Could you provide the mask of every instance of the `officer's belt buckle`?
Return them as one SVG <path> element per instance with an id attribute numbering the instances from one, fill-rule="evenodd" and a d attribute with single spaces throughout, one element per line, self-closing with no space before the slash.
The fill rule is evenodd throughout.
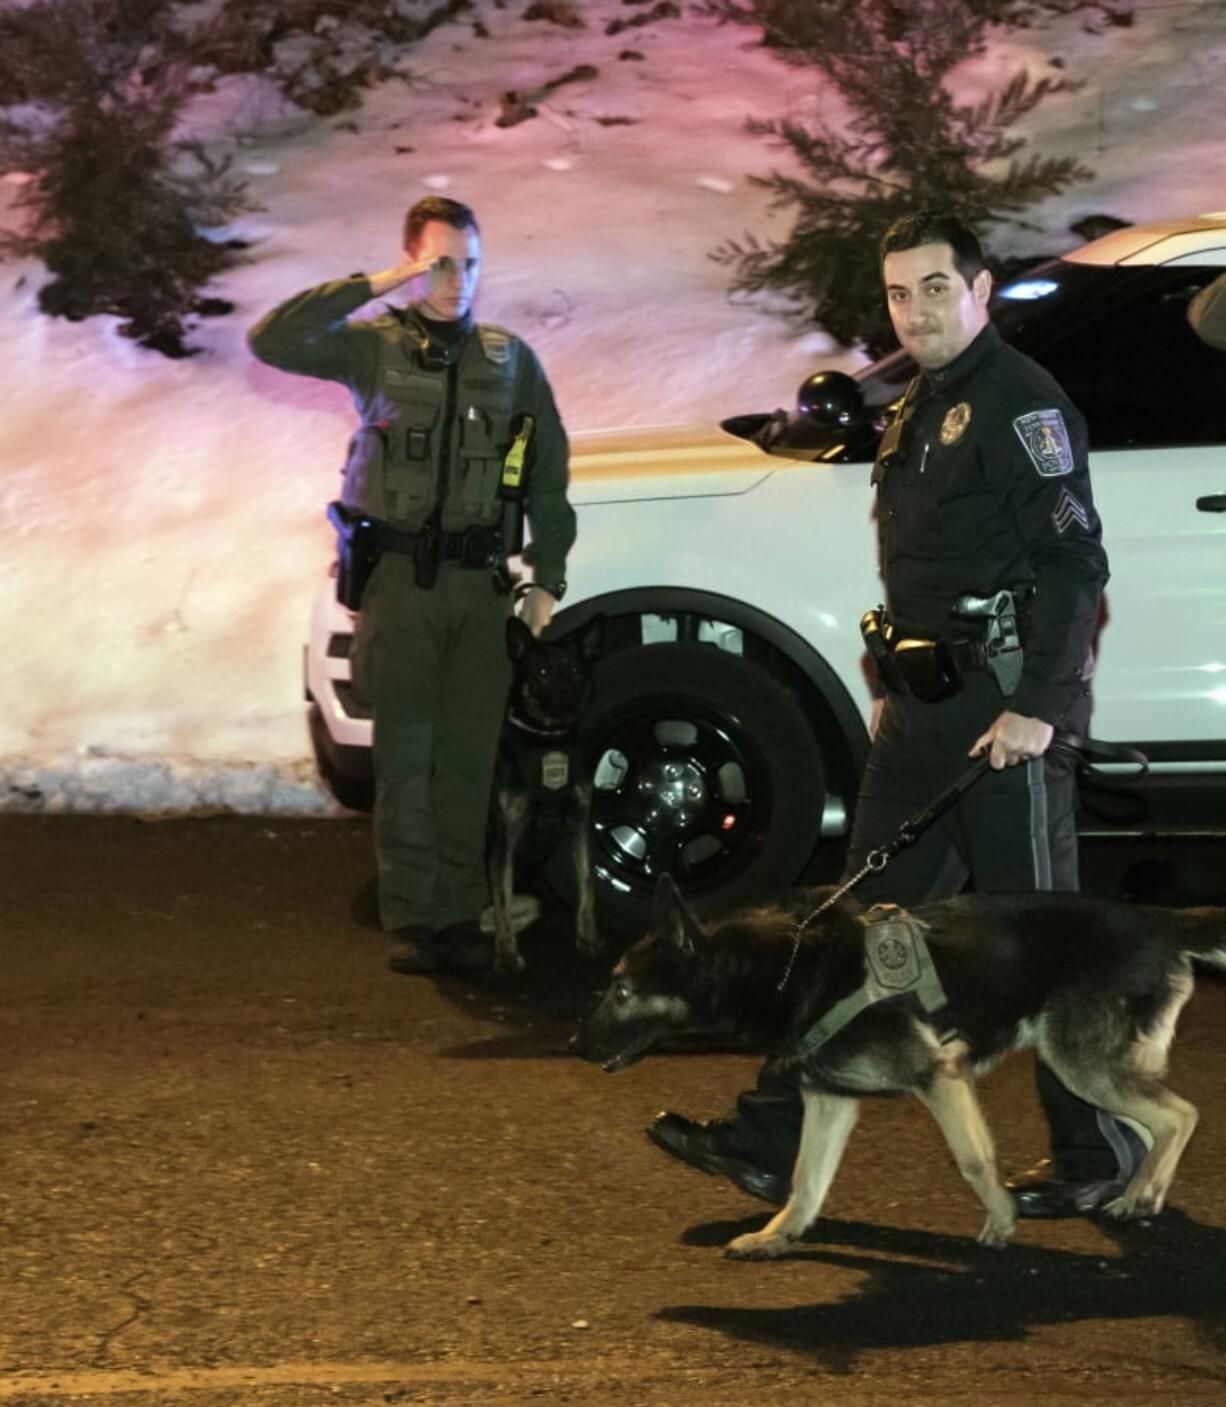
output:
<path id="1" fill-rule="evenodd" d="M 469 528 L 462 531 L 459 535 L 457 558 L 461 566 L 467 568 L 481 568 L 491 564 L 495 549 L 494 535 L 487 529 Z"/>

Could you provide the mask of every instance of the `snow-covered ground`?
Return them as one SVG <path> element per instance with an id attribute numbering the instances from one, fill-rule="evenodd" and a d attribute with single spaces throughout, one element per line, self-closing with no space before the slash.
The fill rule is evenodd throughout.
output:
<path id="1" fill-rule="evenodd" d="M 431 190 L 474 204 L 482 224 L 486 255 L 478 315 L 513 326 L 541 353 L 571 429 L 716 420 L 728 412 L 785 405 L 809 370 L 856 361 L 825 338 L 726 295 L 727 273 L 706 256 L 726 236 L 781 234 L 787 226 L 746 178 L 784 160 L 744 126 L 747 116 L 825 116 L 831 107 L 814 73 L 786 66 L 754 44 L 755 32 L 687 15 L 608 37 L 606 21 L 638 13 L 614 0 L 591 0 L 582 30 L 525 22 L 509 9 L 477 5 L 490 37 L 477 37 L 469 19 L 437 29 L 355 113 L 324 121 L 287 109 L 262 80 L 228 80 L 191 110 L 189 130 L 231 150 L 259 208 L 229 232 L 254 241 L 251 262 L 227 275 L 214 292 L 237 303 L 236 315 L 203 323 L 193 337 L 203 354 L 173 363 L 116 335 L 113 320 L 49 321 L 35 307 L 43 270 L 34 262 L 0 269 L 0 332 L 5 350 L 0 427 L 0 596 L 7 625 L 0 713 L 0 808 L 322 811 L 333 809 L 313 779 L 301 697 L 301 658 L 310 597 L 331 556 L 322 506 L 332 496 L 352 414 L 344 391 L 263 369 L 246 352 L 245 327 L 289 293 L 320 280 L 395 263 L 403 208 Z M 1045 233 L 1014 231 L 996 241 L 1003 251 L 1071 246 L 1070 222 L 1100 211 L 1136 221 L 1222 208 L 1226 143 L 1226 4 L 1194 0 L 1140 7 L 1134 27 L 1087 34 L 1077 17 L 1011 36 L 955 75 L 966 98 L 1020 65 L 1085 81 L 1081 90 L 1043 103 L 1024 127 L 1035 151 L 1079 154 L 1097 177 L 1031 214 Z M 558 88 L 533 120 L 505 129 L 494 124 L 503 90 L 530 90 L 584 62 L 599 76 Z"/>

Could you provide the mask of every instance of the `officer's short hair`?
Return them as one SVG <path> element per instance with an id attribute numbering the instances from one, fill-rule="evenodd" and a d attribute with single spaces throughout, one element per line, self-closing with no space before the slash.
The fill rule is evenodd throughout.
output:
<path id="1" fill-rule="evenodd" d="M 473 209 L 462 203 L 442 196 L 427 196 L 416 202 L 408 211 L 404 220 L 402 248 L 407 251 L 414 248 L 426 224 L 434 220 L 449 225 L 458 230 L 470 229 L 479 234 L 479 230 Z"/>
<path id="2" fill-rule="evenodd" d="M 886 255 L 930 244 L 944 243 L 951 247 L 953 264 L 969 286 L 986 265 L 986 260 L 980 241 L 972 229 L 951 213 L 934 210 L 922 210 L 892 222 L 879 242 L 879 262 L 883 262 Z"/>

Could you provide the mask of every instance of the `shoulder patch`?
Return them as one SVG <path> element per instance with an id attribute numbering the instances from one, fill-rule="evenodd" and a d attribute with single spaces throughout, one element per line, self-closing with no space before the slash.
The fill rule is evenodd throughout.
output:
<path id="1" fill-rule="evenodd" d="M 1073 454 L 1068 432 L 1061 412 L 1054 408 L 1029 412 L 1014 419 L 1013 426 L 1035 469 L 1042 477 L 1057 477 L 1071 473 L 1074 467 Z"/>
<path id="2" fill-rule="evenodd" d="M 477 330 L 484 355 L 491 362 L 497 365 L 504 365 L 510 360 L 515 336 L 505 329 L 494 325 L 486 324 L 479 324 Z"/>

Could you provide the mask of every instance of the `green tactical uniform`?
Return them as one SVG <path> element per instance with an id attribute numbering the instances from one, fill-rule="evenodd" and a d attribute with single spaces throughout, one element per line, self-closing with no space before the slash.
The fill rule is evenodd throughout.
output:
<path id="1" fill-rule="evenodd" d="M 343 502 L 405 533 L 417 532 L 441 503 L 441 528 L 453 545 L 465 529 L 497 529 L 504 509 L 498 493 L 504 461 L 522 416 L 533 417 L 528 463 L 530 546 L 524 554 L 544 587 L 564 582 L 566 557 L 575 537 L 575 517 L 567 499 L 567 439 L 541 366 L 529 346 L 504 329 L 470 322 L 434 324 L 409 308 L 366 321 L 345 320 L 373 296 L 366 277 L 357 276 L 309 289 L 275 308 L 250 331 L 250 346 L 260 360 L 281 370 L 337 381 L 348 387 L 361 418 L 344 466 Z M 511 600 L 495 587 L 488 567 L 464 565 L 457 551 L 445 553 L 433 588 L 417 587 L 411 554 L 384 550 L 364 592 L 352 653 L 354 687 L 374 705 L 375 831 L 381 922 L 386 930 L 421 924 L 434 930 L 477 917 L 488 902 L 484 850 L 491 780 L 509 679 L 504 633 Z M 449 368 L 420 353 L 427 336 L 450 351 Z"/>

